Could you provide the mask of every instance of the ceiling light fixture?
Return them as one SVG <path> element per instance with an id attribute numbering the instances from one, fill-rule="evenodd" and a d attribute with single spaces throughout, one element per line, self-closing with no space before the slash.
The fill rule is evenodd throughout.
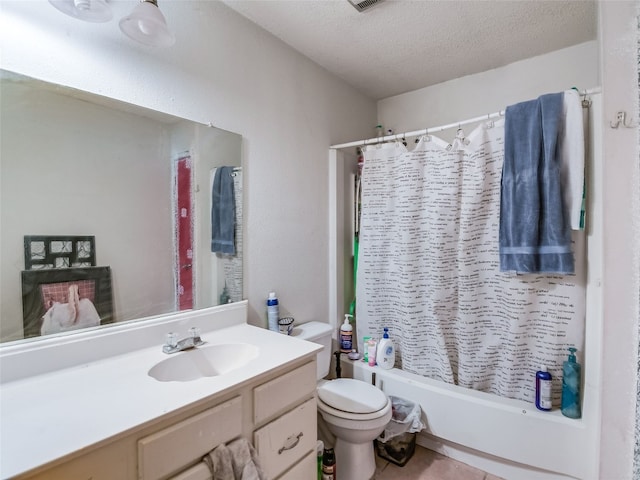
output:
<path id="1" fill-rule="evenodd" d="M 48 0 L 52 5 L 63 13 L 78 19 L 90 22 L 98 23 L 110 21 L 113 17 L 111 9 L 105 0 Z"/>
<path id="2" fill-rule="evenodd" d="M 166 22 L 165 18 L 158 7 L 157 0 L 142 0 L 134 9 L 131 14 L 121 19 L 119 25 L 122 32 L 134 40 L 149 46 L 169 47 L 175 43 L 175 37 L 169 29 Z"/>
<path id="3" fill-rule="evenodd" d="M 157 0 L 141 0 L 139 4 L 134 8 L 130 15 L 122 18 L 118 24 L 123 33 L 132 39 L 148 46 L 168 47 L 175 43 L 175 37 L 168 27 L 164 16 L 158 8 Z M 106 0 L 48 0 L 56 9 L 74 18 L 95 23 L 110 21 L 113 17 L 111 8 Z"/>

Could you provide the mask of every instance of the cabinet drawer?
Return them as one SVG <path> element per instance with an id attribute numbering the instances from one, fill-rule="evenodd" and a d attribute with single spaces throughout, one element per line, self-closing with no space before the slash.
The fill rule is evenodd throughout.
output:
<path id="1" fill-rule="evenodd" d="M 317 409 L 315 396 L 283 416 L 254 432 L 254 444 L 257 451 L 261 467 L 269 480 L 275 478 L 290 467 L 305 455 L 316 448 L 317 438 Z"/>
<path id="2" fill-rule="evenodd" d="M 226 442 L 240 435 L 242 431 L 242 398 L 238 396 L 226 402 L 144 438 L 138 440 L 138 459 L 139 463 L 138 474 L 140 480 L 156 480 L 165 478 L 169 475 L 177 472 L 206 454 L 218 445 Z"/>
<path id="3" fill-rule="evenodd" d="M 313 479 L 317 478 L 317 456 L 316 452 L 311 452 L 303 458 L 300 462 L 280 477 L 277 480 L 290 480 Z"/>
<path id="4" fill-rule="evenodd" d="M 212 476 L 211 472 L 209 468 L 204 462 L 200 462 L 200 463 L 182 472 L 177 475 L 170 478 L 170 480 L 212 480 Z"/>
<path id="5" fill-rule="evenodd" d="M 294 405 L 307 397 L 315 391 L 316 387 L 316 363 L 313 361 L 279 377 L 263 384 L 254 389 L 254 424 L 257 426 L 277 413 L 287 410 L 289 406 Z"/>

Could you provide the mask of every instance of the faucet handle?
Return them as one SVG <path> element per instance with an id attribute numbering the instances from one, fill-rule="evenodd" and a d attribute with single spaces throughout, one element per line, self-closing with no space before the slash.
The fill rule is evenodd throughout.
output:
<path id="1" fill-rule="evenodd" d="M 178 342 L 176 333 L 172 332 L 168 332 L 166 336 L 166 340 L 165 344 L 168 346 L 173 348 L 176 347 Z"/>
<path id="2" fill-rule="evenodd" d="M 201 344 L 206 343 L 201 339 L 200 334 L 200 328 L 196 327 L 190 327 L 188 331 L 189 336 L 192 340 L 193 345 L 196 346 L 203 345 Z"/>

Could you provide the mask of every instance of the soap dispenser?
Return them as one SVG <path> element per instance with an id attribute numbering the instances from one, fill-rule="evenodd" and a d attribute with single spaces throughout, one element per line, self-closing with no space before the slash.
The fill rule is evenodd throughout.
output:
<path id="1" fill-rule="evenodd" d="M 344 321 L 340 328 L 340 348 L 341 352 L 348 353 L 352 352 L 353 341 L 352 343 L 353 329 L 349 319 L 353 316 L 349 314 L 345 314 Z"/>
<path id="2" fill-rule="evenodd" d="M 564 416 L 577 419 L 581 417 L 580 398 L 581 365 L 577 363 L 575 353 L 577 349 L 572 347 L 568 349 L 570 353 L 567 360 L 563 364 L 562 394 L 561 405 L 561 411 Z"/>

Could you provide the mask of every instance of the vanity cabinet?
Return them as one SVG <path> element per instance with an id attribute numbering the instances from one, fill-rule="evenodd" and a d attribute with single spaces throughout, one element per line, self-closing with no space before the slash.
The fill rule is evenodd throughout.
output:
<path id="1" fill-rule="evenodd" d="M 78 452 L 66 461 L 55 462 L 31 475 L 24 475 L 16 478 L 47 480 L 207 480 L 211 478 L 208 469 L 201 461 L 202 457 L 217 446 L 240 437 L 246 437 L 255 446 L 261 467 L 270 480 L 295 480 L 316 478 L 317 411 L 315 394 L 316 384 L 316 363 L 314 355 L 274 370 L 227 391 L 216 394 L 178 412 L 173 412 L 157 419 L 153 423 L 104 441 L 85 452 Z M 98 415 L 117 415 L 117 411 L 95 413 Z"/>

